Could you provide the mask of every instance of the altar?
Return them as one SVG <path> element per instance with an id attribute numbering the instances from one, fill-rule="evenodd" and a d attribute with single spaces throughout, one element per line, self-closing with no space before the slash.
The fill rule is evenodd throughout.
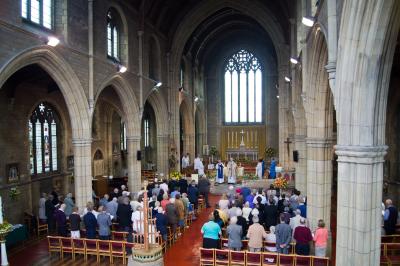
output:
<path id="1" fill-rule="evenodd" d="M 241 141 L 239 147 L 240 148 L 230 148 L 226 149 L 226 157 L 227 159 L 232 158 L 236 161 L 243 160 L 250 160 L 254 161 L 258 160 L 258 147 L 252 148 L 246 147 L 244 140 L 244 136 L 243 138 L 245 132 L 243 130 L 239 133 L 243 136 L 241 136 Z"/>

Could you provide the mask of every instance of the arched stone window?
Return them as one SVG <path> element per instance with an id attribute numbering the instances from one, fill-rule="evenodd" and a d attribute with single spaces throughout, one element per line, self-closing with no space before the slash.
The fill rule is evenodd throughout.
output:
<path id="1" fill-rule="evenodd" d="M 53 21 L 54 11 L 53 0 L 21 0 L 21 16 L 26 20 L 44 27 L 48 29 L 53 29 Z"/>
<path id="2" fill-rule="evenodd" d="M 28 122 L 29 136 L 29 147 L 31 175 L 36 175 L 58 171 L 58 143 L 57 136 L 59 128 L 59 119 L 51 106 L 44 102 L 38 105 L 33 112 Z"/>
<path id="3" fill-rule="evenodd" d="M 107 14 L 107 56 L 112 59 L 119 62 L 120 60 L 120 30 L 119 23 L 118 23 L 116 11 L 114 9 L 110 9 Z"/>
<path id="4" fill-rule="evenodd" d="M 126 132 L 126 126 L 122 119 L 121 119 L 120 136 L 120 147 L 121 151 L 126 151 L 127 149 Z"/>
<path id="5" fill-rule="evenodd" d="M 224 66 L 225 117 L 224 122 L 228 124 L 233 123 L 263 123 L 262 114 L 262 67 L 258 58 L 251 53 L 245 50 L 240 50 L 229 58 Z"/>

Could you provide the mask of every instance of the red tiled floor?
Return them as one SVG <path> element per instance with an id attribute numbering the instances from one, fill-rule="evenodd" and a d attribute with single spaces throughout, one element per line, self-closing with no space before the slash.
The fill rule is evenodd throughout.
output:
<path id="1" fill-rule="evenodd" d="M 190 227 L 176 243 L 174 243 L 172 247 L 168 249 L 164 256 L 164 260 L 165 266 L 195 266 L 199 265 L 200 257 L 199 249 L 202 245 L 202 241 L 201 228 L 204 223 L 208 221 L 209 214 L 215 209 L 213 208 L 208 208 L 201 213 L 196 221 L 194 221 Z M 210 195 L 210 205 L 214 207 L 221 196 Z"/>

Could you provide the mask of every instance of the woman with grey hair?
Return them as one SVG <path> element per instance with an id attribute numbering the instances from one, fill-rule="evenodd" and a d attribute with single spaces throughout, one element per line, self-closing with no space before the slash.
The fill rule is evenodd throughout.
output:
<path id="1" fill-rule="evenodd" d="M 266 241 L 268 243 L 265 248 L 267 251 L 272 252 L 277 252 L 276 243 L 275 226 L 270 226 L 269 230 L 271 231 L 267 234 Z"/>
<path id="2" fill-rule="evenodd" d="M 242 233 L 242 226 L 238 225 L 237 224 L 237 218 L 238 217 L 234 216 L 230 219 L 230 223 L 228 227 L 227 226 L 228 242 L 228 248 L 232 250 L 240 251 L 242 247 L 242 243 L 241 239 Z"/>
<path id="3" fill-rule="evenodd" d="M 259 219 L 258 215 L 254 215 L 252 218 L 253 224 L 249 227 L 248 231 L 247 236 L 249 239 L 248 245 L 250 253 L 251 252 L 260 252 L 263 246 L 263 238 L 266 238 L 267 235 L 265 231 L 263 226 L 259 223 Z"/>

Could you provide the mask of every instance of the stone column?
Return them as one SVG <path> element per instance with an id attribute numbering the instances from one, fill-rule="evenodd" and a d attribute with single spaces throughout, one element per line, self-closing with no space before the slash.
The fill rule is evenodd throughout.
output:
<path id="1" fill-rule="evenodd" d="M 128 185 L 129 191 L 134 192 L 140 191 L 142 182 L 141 181 L 141 162 L 137 160 L 137 151 L 140 150 L 140 143 L 141 137 L 139 136 L 134 136 L 132 137 L 127 137 L 126 142 L 127 140 L 127 145 L 128 157 L 127 155 L 128 163 Z"/>
<path id="2" fill-rule="evenodd" d="M 387 146 L 338 146 L 336 148 L 336 153 L 338 156 L 338 184 L 337 233 L 336 256 L 336 265 L 379 265 L 380 261 L 381 215 L 382 186 L 383 176 L 383 167 L 384 157 L 386 153 Z"/>
<path id="3" fill-rule="evenodd" d="M 322 138 L 306 138 L 307 154 L 307 217 L 310 223 L 310 228 L 314 231 L 317 227 L 319 219 L 323 219 L 326 223 L 326 227 L 330 228 L 331 193 L 332 173 L 332 142 L 330 139 Z"/>
<path id="4" fill-rule="evenodd" d="M 289 167 L 290 161 L 290 155 L 287 150 L 287 144 L 283 142 L 285 142 L 289 136 L 288 117 L 289 105 L 289 101 L 290 83 L 285 82 L 285 76 L 289 76 L 288 73 L 288 65 L 284 65 L 280 67 L 278 81 L 279 79 L 279 101 L 278 105 L 279 111 L 278 110 L 279 116 L 279 162 L 285 167 Z"/>
<path id="5" fill-rule="evenodd" d="M 163 173 L 165 177 L 168 173 L 168 158 L 169 154 L 168 151 L 169 137 L 168 133 L 163 135 L 157 135 L 157 172 L 159 173 Z"/>
<path id="6" fill-rule="evenodd" d="M 195 155 L 195 148 L 194 150 L 195 144 L 195 137 L 194 133 L 189 133 L 184 135 L 184 147 L 183 154 L 190 153 L 190 156 L 191 154 L 194 159 L 197 155 Z M 181 157 L 183 156 L 182 154 Z"/>
<path id="7" fill-rule="evenodd" d="M 295 179 L 295 186 L 303 195 L 307 195 L 307 150 L 305 136 L 303 135 L 295 135 L 294 140 L 295 144 L 295 148 L 298 152 L 298 160 L 297 164 L 295 161 L 296 174 Z"/>
<path id="8" fill-rule="evenodd" d="M 75 195 L 76 204 L 79 208 L 80 212 L 85 208 L 88 201 L 92 201 L 92 166 L 91 149 L 92 139 L 73 139 L 72 143 L 74 151 L 74 173 Z"/>

